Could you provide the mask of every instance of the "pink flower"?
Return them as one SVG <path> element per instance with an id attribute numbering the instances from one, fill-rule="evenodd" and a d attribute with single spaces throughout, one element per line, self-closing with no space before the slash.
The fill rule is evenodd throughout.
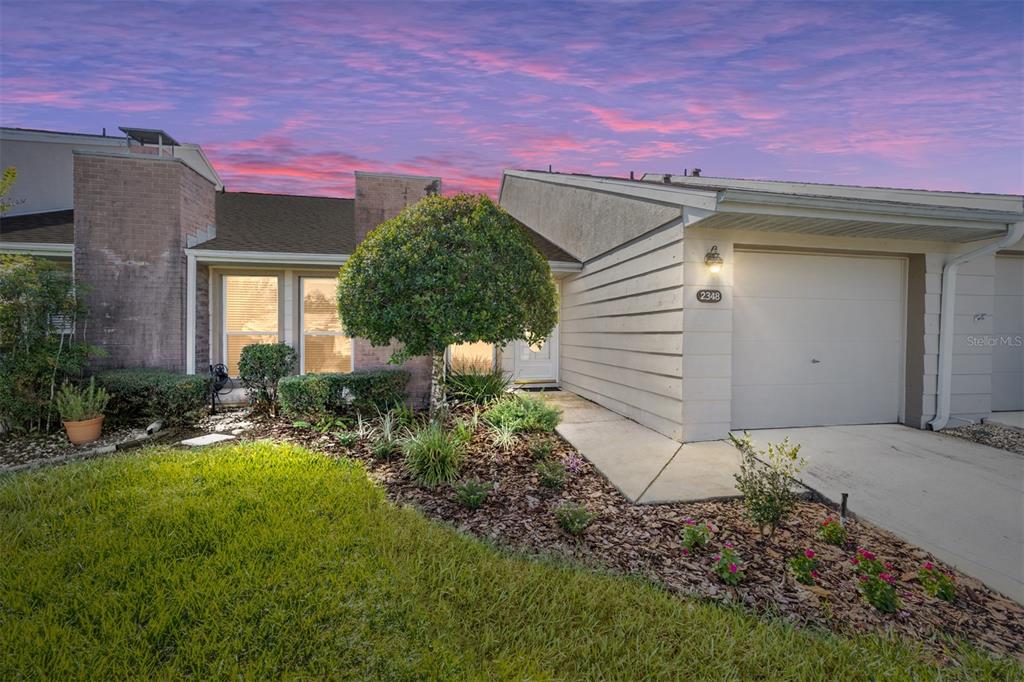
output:
<path id="1" fill-rule="evenodd" d="M 731 549 L 735 546 L 733 544 L 729 542 L 725 542 L 724 545 L 727 548 Z"/>
<path id="2" fill-rule="evenodd" d="M 815 570 L 811 570 L 810 574 L 813 578 L 817 578 L 819 577 L 819 573 Z"/>
<path id="3" fill-rule="evenodd" d="M 864 549 L 859 549 L 860 553 L 863 558 L 869 560 L 873 560 L 877 557 L 873 553 Z"/>
<path id="4" fill-rule="evenodd" d="M 728 567 L 729 572 L 732 573 L 736 573 L 738 569 L 737 565 L 734 563 L 730 563 Z"/>
<path id="5" fill-rule="evenodd" d="M 689 550 L 683 547 L 682 552 L 684 555 L 688 555 L 689 554 Z"/>
<path id="6" fill-rule="evenodd" d="M 878 576 L 881 580 L 887 583 L 892 583 L 892 577 L 889 573 L 881 572 Z"/>
<path id="7" fill-rule="evenodd" d="M 893 568 L 893 564 L 890 562 L 885 562 L 884 565 L 885 568 L 890 570 Z"/>
<path id="8" fill-rule="evenodd" d="M 861 575 L 860 574 L 859 579 L 862 582 L 866 582 L 868 579 L 869 578 L 865 575 Z"/>
<path id="9" fill-rule="evenodd" d="M 804 553 L 805 557 L 809 559 L 813 559 L 815 555 L 814 551 L 813 551 L 809 549 L 804 551 L 806 552 Z"/>
<path id="10" fill-rule="evenodd" d="M 713 524 L 709 523 L 705 525 L 709 532 L 713 533 L 717 532 L 717 527 Z"/>
<path id="11" fill-rule="evenodd" d="M 859 564 L 859 559 L 856 557 L 852 557 L 850 560 L 851 564 L 855 565 L 855 566 Z"/>
<path id="12" fill-rule="evenodd" d="M 930 571 L 934 569 L 934 564 L 928 561 L 925 561 L 923 565 L 923 569 Z"/>
<path id="13" fill-rule="evenodd" d="M 689 518 L 684 518 L 683 522 L 688 525 L 695 525 L 696 522 L 693 519 Z"/>
<path id="14" fill-rule="evenodd" d="M 713 559 L 716 561 L 718 561 L 722 558 L 721 557 L 720 555 L 716 555 Z"/>

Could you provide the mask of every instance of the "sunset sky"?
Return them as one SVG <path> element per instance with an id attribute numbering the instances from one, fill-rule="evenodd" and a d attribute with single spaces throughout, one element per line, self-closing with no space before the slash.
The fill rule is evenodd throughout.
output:
<path id="1" fill-rule="evenodd" d="M 446 190 L 495 192 L 503 168 L 539 168 L 612 175 L 703 168 L 703 174 L 991 192 L 1024 193 L 1024 2 L 786 2 L 398 3 L 177 1 L 173 2 L 73 2 L 0 0 L 0 125 L 84 132 L 116 131 L 118 125 L 163 128 L 180 140 L 202 144 L 229 189 L 351 196 L 353 169 L 442 175 Z"/>

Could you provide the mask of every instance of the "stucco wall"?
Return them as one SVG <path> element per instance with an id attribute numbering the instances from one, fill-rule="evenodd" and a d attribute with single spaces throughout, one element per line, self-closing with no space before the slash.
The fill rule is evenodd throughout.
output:
<path id="1" fill-rule="evenodd" d="M 683 313 L 682 308 L 683 282 L 682 219 L 677 219 L 643 237 L 609 253 L 585 263 L 582 271 L 561 281 L 560 372 L 563 387 L 675 439 L 682 438 L 682 389 Z"/>

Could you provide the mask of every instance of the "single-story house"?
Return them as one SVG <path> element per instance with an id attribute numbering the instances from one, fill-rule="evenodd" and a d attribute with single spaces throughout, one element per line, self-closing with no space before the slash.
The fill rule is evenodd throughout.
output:
<path id="1" fill-rule="evenodd" d="M 985 419 L 995 411 L 1024 409 L 1024 201 L 1020 196 L 648 174 L 638 180 L 532 171 L 505 171 L 499 201 L 513 215 L 582 263 L 582 269 L 561 279 L 561 312 L 554 371 L 561 386 L 681 442 L 720 439 L 735 429 L 897 422 L 921 428 Z"/>
<path id="2" fill-rule="evenodd" d="M 107 350 L 97 367 L 154 367 L 193 373 L 207 373 L 211 364 L 223 363 L 234 377 L 242 348 L 249 343 L 286 342 L 298 351 L 300 372 L 343 372 L 386 365 L 394 348 L 373 346 L 363 339 L 348 339 L 341 327 L 335 301 L 335 280 L 338 268 L 370 230 L 426 195 L 441 190 L 441 178 L 356 172 L 354 199 L 227 191 L 200 146 L 180 143 L 165 131 L 122 127 L 123 137 L 0 128 L 0 165 L 18 169 L 18 178 L 9 195 L 15 206 L 0 218 L 0 253 L 23 253 L 65 262 L 86 292 L 90 318 L 77 322 L 78 336 Z M 557 278 L 580 269 L 581 263 L 526 227 Z M 430 358 L 409 359 L 411 397 L 420 404 L 429 396 Z M 522 381 L 530 381 L 534 361 L 520 342 L 509 347 L 505 363 Z M 491 362 L 490 349 L 473 344 L 453 350 L 453 363 Z"/>
<path id="3" fill-rule="evenodd" d="M 1024 409 L 1024 198 L 1014 196 L 664 175 L 632 179 L 527 171 L 505 171 L 499 202 L 523 224 L 550 265 L 561 295 L 560 323 L 546 343 L 531 347 L 520 341 L 499 350 L 479 343 L 451 349 L 452 365 L 498 362 L 520 385 L 567 389 L 679 441 L 720 439 L 732 429 L 897 422 L 924 428 L 987 418 L 995 411 Z M 353 199 L 228 192 L 200 148 L 179 143 L 164 131 L 125 128 L 123 138 L 0 128 L 0 164 L 20 169 L 11 197 L 18 202 L 0 221 L 0 252 L 27 253 L 66 261 L 87 291 L 90 318 L 79 322 L 77 334 L 109 351 L 102 363 L 204 373 L 210 364 L 223 363 L 234 373 L 242 346 L 283 340 L 298 349 L 302 373 L 384 366 L 392 351 L 344 335 L 334 305 L 334 279 L 338 267 L 373 227 L 442 185 L 440 178 L 356 172 Z M 413 399 L 423 401 L 429 382 L 429 361 L 410 359 Z"/>

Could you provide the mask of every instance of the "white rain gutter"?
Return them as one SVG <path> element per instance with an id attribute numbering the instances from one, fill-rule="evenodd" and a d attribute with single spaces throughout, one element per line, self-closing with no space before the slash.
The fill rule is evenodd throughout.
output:
<path id="1" fill-rule="evenodd" d="M 1008 223 L 1006 235 L 996 241 L 971 251 L 958 255 L 946 263 L 943 270 L 940 311 L 938 374 L 937 381 L 937 402 L 936 417 L 927 424 L 934 431 L 940 430 L 947 425 L 950 415 L 952 368 L 954 337 L 954 326 L 956 287 L 956 278 L 961 265 L 978 257 L 990 254 L 1016 243 L 1024 238 L 1024 222 Z"/>

